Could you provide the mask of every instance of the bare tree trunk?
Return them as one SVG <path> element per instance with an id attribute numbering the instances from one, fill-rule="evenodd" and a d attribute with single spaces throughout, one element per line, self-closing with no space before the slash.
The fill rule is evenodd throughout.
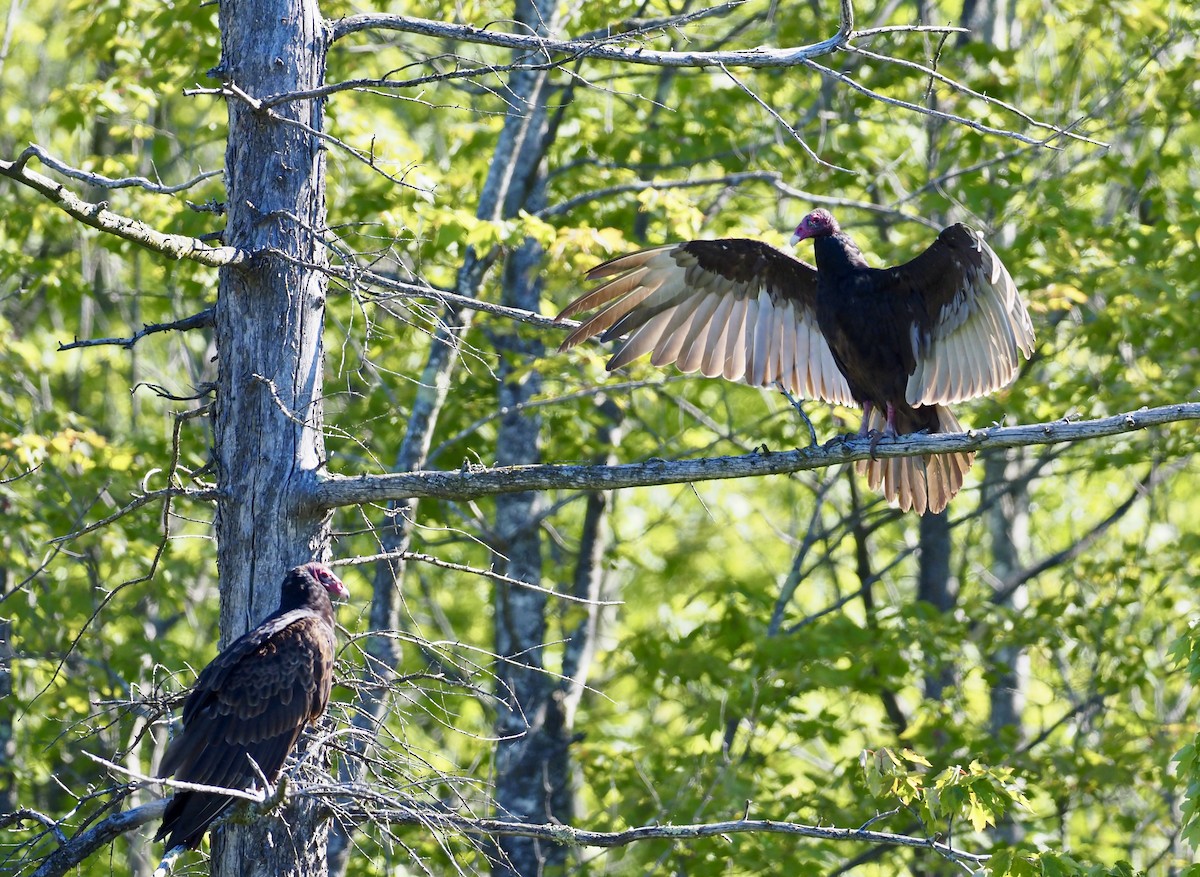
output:
<path id="1" fill-rule="evenodd" d="M 498 818 L 542 823 L 571 820 L 569 733 L 565 718 L 564 693 L 545 672 L 546 595 L 538 592 L 498 585 L 495 594 L 495 650 L 504 658 L 497 672 L 498 715 L 495 763 L 495 807 Z M 524 70 L 515 72 L 511 84 L 523 111 L 515 118 L 510 116 L 497 151 L 507 143 L 508 153 L 503 175 L 489 174 L 488 185 L 500 185 L 498 216 L 514 216 L 521 208 L 534 209 L 542 203 L 542 164 L 549 137 L 546 109 L 547 71 Z M 538 336 L 523 337 L 518 326 L 496 336 L 500 380 L 498 405 L 510 411 L 502 417 L 497 437 L 497 465 L 506 466 L 539 463 L 540 416 L 513 409 L 535 396 L 541 388 L 541 374 L 524 370 L 526 363 L 539 357 L 544 349 Z M 528 492 L 496 497 L 497 566 L 511 577 L 535 584 L 541 581 L 540 517 L 543 503 L 539 493 Z M 566 848 L 529 838 L 505 837 L 495 842 L 492 873 L 498 877 L 533 877 L 565 862 Z M 530 238 L 506 260 L 502 289 L 503 304 L 533 311 L 540 310 L 542 247 Z M 556 0 L 516 0 L 516 19 L 538 33 L 548 33 L 554 19 Z"/>
<path id="2" fill-rule="evenodd" d="M 1009 581 L 1022 567 L 1022 554 L 1028 555 L 1028 501 L 1025 489 L 1026 481 L 1020 477 L 1020 449 L 1014 449 L 1007 452 L 994 452 L 985 456 L 985 500 L 992 503 L 987 519 L 992 553 L 992 574 L 997 582 Z M 989 656 L 994 682 L 989 693 L 990 703 L 989 727 L 994 738 L 1008 743 L 1015 751 L 1024 737 L 1023 714 L 1030 659 L 1022 647 L 1014 644 L 1000 648 Z M 1027 586 L 1023 583 L 1007 594 L 1007 598 L 997 604 L 1021 613 L 1028 605 Z M 1022 833 L 1017 823 L 1006 819 L 997 824 L 997 832 L 1008 844 L 1020 841 Z"/>
<path id="3" fill-rule="evenodd" d="M 0 813 L 8 813 L 16 809 L 13 793 L 14 779 L 13 759 L 15 754 L 15 746 L 13 735 L 12 713 L 10 708 L 0 713 Z M 0 703 L 12 703 L 8 699 L 12 692 L 12 661 L 13 657 L 11 620 L 0 617 Z M 0 592 L 7 592 L 7 570 L 0 567 Z"/>
<path id="4" fill-rule="evenodd" d="M 497 671 L 498 699 L 496 767 L 496 809 L 498 817 L 533 822 L 570 822 L 568 732 L 565 719 L 563 693 L 544 671 L 547 597 L 541 592 L 498 585 L 495 592 L 495 636 L 497 653 L 507 658 Z M 497 439 L 497 464 L 503 466 L 539 463 L 540 417 L 512 410 L 540 392 L 541 374 L 525 371 L 525 363 L 542 355 L 542 343 L 535 337 L 523 338 L 518 329 L 496 338 L 500 360 L 499 406 L 511 411 L 502 418 Z M 498 564 L 509 577 L 536 584 L 541 582 L 540 517 L 543 505 L 541 493 L 527 492 L 496 497 L 496 529 Z M 562 865 L 566 849 L 529 838 L 506 837 L 498 840 L 493 875 L 538 875 L 549 865 Z M 542 247 L 529 239 L 506 262 L 502 299 L 507 306 L 538 309 Z"/>
<path id="5" fill-rule="evenodd" d="M 921 550 L 919 566 L 918 599 L 929 604 L 943 614 L 953 611 L 957 601 L 957 583 L 951 573 L 951 553 L 952 543 L 948 510 L 937 514 L 927 514 L 919 517 L 919 538 Z M 930 700 L 941 701 L 947 688 L 952 687 L 955 681 L 952 667 L 947 666 L 939 668 L 926 668 L 924 687 L 925 697 Z"/>
<path id="6" fill-rule="evenodd" d="M 958 596 L 958 584 L 951 571 L 952 540 L 949 519 L 949 510 L 936 514 L 927 514 L 919 517 L 919 535 L 920 551 L 917 600 L 927 603 L 943 615 L 953 612 Z M 956 681 L 955 668 L 949 664 L 938 667 L 926 667 L 924 681 L 924 695 L 927 700 L 940 702 L 945 699 L 947 689 L 952 689 Z M 914 877 L 926 877 L 930 875 L 949 875 L 955 873 L 953 865 L 918 854 L 914 856 L 911 868 Z M 939 730 L 932 735 L 938 747 L 945 748 L 945 733 Z"/>
<path id="7" fill-rule="evenodd" d="M 959 24 L 970 29 L 973 34 L 961 34 L 959 38 L 960 44 L 969 41 L 973 36 L 1002 49 L 1008 49 L 1013 43 L 1013 30 L 1015 23 L 1015 11 L 1010 0 L 964 0 Z"/>
<path id="8" fill-rule="evenodd" d="M 290 102 L 271 111 L 306 126 L 284 124 L 231 97 L 226 165 L 227 208 L 226 243 L 261 255 L 245 268 L 221 270 L 215 325 L 218 368 L 217 404 L 213 417 L 220 498 L 216 526 L 221 593 L 221 644 L 226 645 L 278 605 L 280 581 L 287 568 L 325 553 L 329 536 L 327 516 L 304 501 L 324 460 L 322 421 L 323 326 L 326 286 L 323 275 L 264 251 L 271 249 L 305 263 L 322 264 L 325 256 L 318 234 L 325 224 L 325 164 L 319 141 L 310 131 L 323 129 L 321 100 Z M 315 0 L 223 0 L 220 6 L 222 57 L 216 76 L 254 97 L 305 90 L 323 83 L 327 35 Z M 212 842 L 212 874 L 230 877 L 325 874 L 326 828 L 311 804 L 290 806 L 279 816 L 218 829 Z"/>
<path id="9" fill-rule="evenodd" d="M 574 596 L 593 601 L 587 608 L 587 614 L 570 633 L 565 646 L 561 671 L 565 727 L 566 731 L 573 731 L 575 714 L 586 687 L 593 657 L 606 617 L 616 614 L 614 609 L 593 604 L 611 599 L 606 586 L 606 572 L 604 560 L 611 542 L 611 533 L 607 522 L 614 495 L 608 491 L 588 494 L 574 579 Z M 612 400 L 599 396 L 596 407 L 609 419 L 609 424 L 598 429 L 596 436 L 597 454 L 593 461 L 599 465 L 614 465 L 617 461 L 616 449 L 624 433 L 623 412 Z"/>

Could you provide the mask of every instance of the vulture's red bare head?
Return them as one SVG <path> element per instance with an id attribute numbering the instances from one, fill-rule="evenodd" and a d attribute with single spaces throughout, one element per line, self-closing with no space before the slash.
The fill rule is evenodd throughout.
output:
<path id="1" fill-rule="evenodd" d="M 819 208 L 806 215 L 796 229 L 791 241 L 794 245 L 805 239 L 827 236 L 838 233 L 840 229 L 837 222 L 829 211 Z"/>
<path id="2" fill-rule="evenodd" d="M 329 594 L 331 599 L 340 599 L 345 600 L 349 598 L 349 591 L 342 581 L 325 565 L 317 562 L 310 562 L 294 569 L 291 575 L 297 575 L 303 579 L 308 579 L 323 587 Z"/>

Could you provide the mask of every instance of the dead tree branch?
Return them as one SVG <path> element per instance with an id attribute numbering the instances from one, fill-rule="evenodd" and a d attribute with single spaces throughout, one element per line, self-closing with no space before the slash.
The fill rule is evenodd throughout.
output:
<path id="1" fill-rule="evenodd" d="M 0 160 L 0 176 L 7 177 L 38 192 L 76 220 L 88 226 L 131 242 L 176 260 L 186 259 L 213 267 L 242 264 L 250 259 L 250 254 L 233 247 L 211 247 L 190 236 L 163 233 L 142 222 L 111 212 L 105 202 L 93 203 L 86 201 L 52 179 L 29 169 L 26 164 L 32 157 L 39 157 L 42 152 L 38 147 L 29 147 L 13 162 Z"/>
<path id="2" fill-rule="evenodd" d="M 164 323 L 146 324 L 131 336 L 120 338 L 115 337 L 79 340 L 78 338 L 68 343 L 60 343 L 58 349 L 61 352 L 75 349 L 107 345 L 121 346 L 125 349 L 132 349 L 138 341 L 149 335 L 169 331 L 182 331 L 212 327 L 215 314 L 215 307 L 210 307 L 198 313 L 182 319 Z"/>
<path id="3" fill-rule="evenodd" d="M 43 859 L 38 868 L 32 873 L 31 877 L 60 877 L 74 868 L 99 849 L 109 844 L 120 836 L 162 816 L 168 799 L 160 799 L 150 803 L 117 813 L 102 820 L 90 828 L 73 836 Z"/>
<path id="4" fill-rule="evenodd" d="M 649 840 L 689 840 L 743 833 L 782 834 L 825 840 L 927 849 L 953 860 L 980 864 L 990 859 L 989 855 L 963 851 L 935 839 L 859 829 L 847 829 L 773 820 L 744 818 L 717 822 L 674 825 L 649 825 L 609 832 L 585 830 L 562 824 L 532 824 L 493 819 L 477 819 L 425 809 L 401 807 L 366 812 L 340 811 L 339 815 L 363 821 L 385 822 L 393 824 L 416 824 L 468 834 L 530 837 L 572 846 L 614 848 Z M 333 790 L 332 786 L 328 791 L 311 788 L 299 794 L 310 794 L 324 798 Z"/>
<path id="5" fill-rule="evenodd" d="M 64 176 L 98 188 L 112 189 L 131 188 L 136 187 L 154 194 L 175 194 L 193 187 L 206 180 L 223 174 L 223 170 L 217 170 L 204 172 L 185 182 L 170 186 L 155 182 L 141 176 L 113 178 L 75 168 L 54 157 L 43 148 L 35 144 L 30 144 L 18 159 L 18 163 L 26 163 L 30 157 L 37 157 L 43 164 Z"/>
<path id="6" fill-rule="evenodd" d="M 839 28 L 833 36 L 808 46 L 778 49 L 766 47 L 743 50 L 706 52 L 702 51 L 665 51 L 618 45 L 618 41 L 629 39 L 627 34 L 572 40 L 555 39 L 529 34 L 508 33 L 467 25 L 392 14 L 372 13 L 349 16 L 330 24 L 331 43 L 357 32 L 367 30 L 391 30 L 525 51 L 548 58 L 557 55 L 575 59 L 583 57 L 594 59 L 664 67 L 705 67 L 723 65 L 733 67 L 775 67 L 794 66 L 811 58 L 828 54 L 845 45 L 853 34 L 853 12 L 850 0 L 842 0 Z"/>
<path id="7" fill-rule="evenodd" d="M 672 461 L 656 460 L 615 466 L 554 464 L 338 477 L 328 476 L 316 486 L 311 501 L 323 509 L 408 498 L 465 499 L 510 492 L 553 489 L 602 490 L 791 473 L 852 462 L 870 457 L 870 440 L 839 437 L 823 445 L 780 452 L 761 451 L 743 455 Z M 881 442 L 875 451 L 876 458 L 982 450 L 1080 441 L 1125 433 L 1174 422 L 1200 419 L 1200 403 L 1182 403 L 1079 422 L 1058 421 L 1009 427 L 994 427 L 953 434 L 914 434 Z"/>
<path id="8" fill-rule="evenodd" d="M 201 489 L 178 487 L 169 487 L 138 495 L 122 508 L 101 520 L 85 526 L 71 533 L 48 540 L 52 544 L 57 545 L 73 541 L 87 534 L 103 528 L 145 505 L 160 500 L 170 500 L 177 497 L 201 501 L 212 501 L 218 499 L 220 495 L 216 489 L 208 488 Z"/>
<path id="9" fill-rule="evenodd" d="M 988 855 L 964 851 L 932 838 L 857 829 L 840 828 L 762 819 L 740 819 L 708 823 L 640 826 L 613 832 L 590 831 L 559 824 L 535 824 L 465 817 L 438 810 L 413 807 L 367 808 L 353 804 L 346 806 L 333 801 L 355 790 L 347 784 L 332 784 L 303 789 L 286 796 L 311 797 L 337 807 L 339 818 L 364 823 L 371 822 L 423 826 L 467 835 L 531 837 L 572 846 L 614 848 L 651 840 L 683 840 L 722 837 L 735 834 L 783 834 L 820 840 L 925 849 L 952 860 L 981 864 L 990 859 Z M 32 877 L 61 877 L 96 851 L 121 835 L 162 817 L 168 798 L 159 800 L 112 815 L 70 838 L 47 856 L 33 873 Z"/>

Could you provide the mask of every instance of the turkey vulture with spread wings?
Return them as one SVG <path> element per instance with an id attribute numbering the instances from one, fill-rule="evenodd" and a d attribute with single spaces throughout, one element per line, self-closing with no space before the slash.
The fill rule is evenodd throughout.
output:
<path id="1" fill-rule="evenodd" d="M 323 715 L 332 687 L 335 638 L 331 597 L 348 598 L 346 586 L 324 564 L 310 563 L 290 569 L 283 581 L 279 608 L 259 625 L 234 642 L 203 669 L 183 706 L 183 730 L 169 743 L 158 775 L 192 783 L 239 790 L 260 782 L 259 771 L 272 783 L 305 726 Z M 179 790 L 168 805 L 155 840 L 167 837 L 167 848 L 197 848 L 210 823 L 236 799 L 216 793 Z"/>
<path id="2" fill-rule="evenodd" d="M 957 432 L 963 428 L 945 405 L 997 391 L 1015 379 L 1021 357 L 1032 355 L 1033 327 L 1010 274 L 978 233 L 963 224 L 951 225 L 922 253 L 902 266 L 874 269 L 829 212 L 820 208 L 804 217 L 792 240 L 814 239 L 816 268 L 757 240 L 742 239 L 700 240 L 658 247 L 615 258 L 589 271 L 588 279 L 612 278 L 569 304 L 559 318 L 602 307 L 568 336 L 559 349 L 567 349 L 597 334 L 603 341 L 626 337 L 606 366 L 612 371 L 649 352 L 652 362 L 768 388 L 779 384 L 792 393 L 865 409 L 861 434 L 881 428 L 889 436 L 920 431 Z M 865 460 L 857 464 L 872 485 L 904 510 L 940 512 L 961 487 L 973 453 Z"/>

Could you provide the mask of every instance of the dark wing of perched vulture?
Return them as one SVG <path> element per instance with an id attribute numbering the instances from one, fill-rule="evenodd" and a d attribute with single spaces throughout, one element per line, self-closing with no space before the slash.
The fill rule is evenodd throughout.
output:
<path id="1" fill-rule="evenodd" d="M 627 336 L 607 365 L 610 372 L 649 352 L 653 365 L 675 364 L 680 370 L 745 382 L 753 386 L 772 387 L 778 382 L 793 393 L 852 406 L 855 401 L 816 322 L 816 269 L 760 241 L 744 239 L 700 240 L 654 248 L 615 258 L 589 271 L 588 279 L 612 279 L 570 303 L 559 319 L 604 306 L 569 335 L 559 349 L 566 350 L 599 333 L 602 341 Z"/>
<path id="2" fill-rule="evenodd" d="M 200 674 L 183 707 L 183 730 L 171 741 L 160 768 L 160 777 L 174 776 L 179 781 L 240 790 L 261 783 L 259 771 L 273 783 L 304 727 L 325 712 L 332 686 L 335 639 L 330 594 L 344 598 L 349 594 L 342 582 L 322 564 L 311 563 L 292 569 L 283 580 L 279 609 L 220 653 Z M 167 847 L 197 848 L 210 823 L 236 799 L 216 793 L 179 790 L 168 805 L 155 840 L 167 837 Z"/>
<path id="3" fill-rule="evenodd" d="M 1018 372 L 1022 356 L 1031 356 L 1034 337 L 1030 317 L 1007 270 L 979 233 L 960 223 L 947 227 L 927 250 L 906 264 L 889 270 L 892 291 L 908 295 L 914 303 L 910 334 L 915 365 L 906 382 L 903 402 L 917 409 L 928 408 L 938 424 L 930 432 L 960 432 L 963 428 L 945 405 L 992 393 L 1012 383 Z M 973 462 L 974 454 L 962 453 L 937 456 L 863 461 L 857 465 L 874 490 L 883 485 L 885 495 L 905 509 L 940 512 L 961 487 L 963 479 Z"/>
<path id="4" fill-rule="evenodd" d="M 886 270 L 892 292 L 908 295 L 916 302 L 911 330 L 916 369 L 908 377 L 904 400 L 911 405 L 947 404 L 975 398 L 1003 388 L 1015 380 L 1023 356 L 1030 357 L 1034 338 L 1030 317 L 1007 270 L 979 233 L 962 224 L 949 225 L 929 248 L 906 264 Z"/>

